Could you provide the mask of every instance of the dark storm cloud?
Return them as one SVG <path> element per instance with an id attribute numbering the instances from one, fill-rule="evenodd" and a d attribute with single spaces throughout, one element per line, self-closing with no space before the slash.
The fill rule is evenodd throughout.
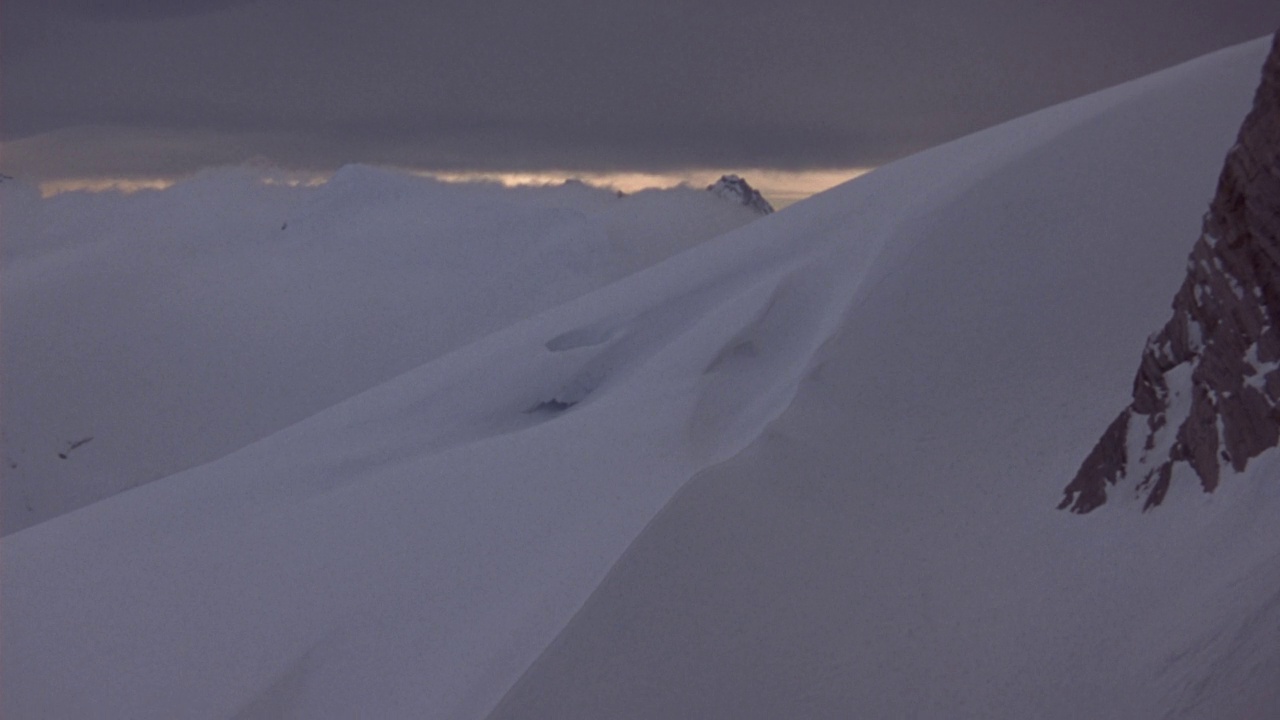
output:
<path id="1" fill-rule="evenodd" d="M 323 169 L 354 160 L 449 169 L 669 169 L 694 166 L 803 168 L 872 165 L 1032 110 L 1272 31 L 1280 21 L 1275 0 L 1039 0 L 900 0 L 764 2 L 760 0 L 473 2 L 388 0 L 354 3 L 330 0 L 16 0 L 5 5 L 0 31 L 0 131 L 7 142 L 0 160 L 8 170 L 34 175 L 145 174 L 264 157 L 297 167 Z"/>

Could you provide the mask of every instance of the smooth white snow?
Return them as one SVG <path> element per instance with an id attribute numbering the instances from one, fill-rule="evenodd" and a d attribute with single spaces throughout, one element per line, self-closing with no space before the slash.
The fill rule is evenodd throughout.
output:
<path id="1" fill-rule="evenodd" d="M 1155 514 L 1109 505 L 1086 517 L 1053 511 L 1062 487 L 1125 398 L 1145 336 L 1164 321 L 1224 155 L 1249 104 L 1266 47 L 1259 41 L 1022 119 L 896 163 L 469 344 L 222 458 L 21 531 L 0 540 L 0 701 L 5 717 L 462 718 L 499 717 L 1229 717 L 1276 710 L 1280 609 L 1277 456 L 1269 453 L 1213 496 L 1173 492 Z M 327 216 L 353 232 L 384 217 L 377 192 Z M 367 316 L 367 306 L 318 308 L 309 321 Z M 395 274 L 395 263 L 358 272 Z"/>
<path id="2" fill-rule="evenodd" d="M 37 192 L 12 181 L 0 186 L 0 216 L 4 223 L 0 340 L 4 389 L 0 457 L 4 480 L 1 530 L 6 534 L 148 481 L 208 462 L 502 327 L 587 292 L 754 219 L 753 212 L 687 187 L 620 197 L 579 183 L 543 188 L 448 184 L 363 166 L 348 166 L 319 188 L 264 183 L 271 175 L 247 168 L 209 171 L 169 190 L 131 195 L 72 193 L 41 201 Z"/>
<path id="3" fill-rule="evenodd" d="M 816 356 L 793 404 L 741 454 L 690 481 L 641 535 L 582 609 L 491 717 L 622 718 L 920 717 L 925 718 L 1255 718 L 1280 716 L 1280 553 L 1280 487 L 1274 450 L 1206 496 L 1194 478 L 1177 478 L 1165 505 L 1143 516 L 1137 503 L 1113 502 L 1085 517 L 1056 511 L 1054 498 L 1127 398 L 1145 336 L 1165 321 L 1226 149 L 1247 108 L 1267 44 L 1253 44 L 924 153 L 887 170 L 931 176 L 936 156 L 962 154 L 1013 134 L 1024 139 L 1068 117 L 1075 126 L 1038 137 L 1043 144 L 954 185 L 956 199 L 897 229 L 891 245 L 905 248 L 851 309 L 837 336 Z M 1126 99 L 1096 112 L 1122 92 Z M 863 182 L 886 182 L 880 171 Z"/>

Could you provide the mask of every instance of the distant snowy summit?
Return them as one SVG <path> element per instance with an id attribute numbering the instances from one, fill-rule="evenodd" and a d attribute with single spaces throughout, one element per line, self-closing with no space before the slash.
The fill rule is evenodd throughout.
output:
<path id="1" fill-rule="evenodd" d="M 1107 501 L 1107 487 L 1131 476 L 1137 481 L 1133 491 L 1144 500 L 1144 510 L 1160 504 L 1169 490 L 1177 464 L 1189 464 L 1206 493 L 1217 489 L 1224 464 L 1238 472 L 1245 469 L 1249 460 L 1280 443 L 1280 36 L 1277 32 L 1251 109 L 1227 158 L 1203 230 L 1190 255 L 1187 275 L 1173 302 L 1174 315 L 1162 330 L 1148 339 L 1134 384 L 1132 403 L 1111 423 L 1070 484 L 1059 507 L 1087 513 Z"/>
<path id="2" fill-rule="evenodd" d="M 773 206 L 765 199 L 761 193 L 735 174 L 724 175 L 713 184 L 708 186 L 707 190 L 727 200 L 749 207 L 761 215 L 767 215 L 774 212 Z"/>

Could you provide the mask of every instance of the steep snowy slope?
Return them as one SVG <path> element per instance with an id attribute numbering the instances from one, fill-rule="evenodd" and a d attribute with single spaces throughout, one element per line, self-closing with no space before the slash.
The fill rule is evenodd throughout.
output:
<path id="1" fill-rule="evenodd" d="M 913 218 L 920 203 L 909 199 L 877 283 L 860 293 L 838 335 L 820 352 L 788 411 L 742 454 L 691 481 L 640 536 L 582 610 L 505 700 L 493 718 L 780 718 L 1039 718 L 1280 718 L 1280 460 L 1274 449 L 1211 497 L 1175 483 L 1165 507 L 1143 517 L 1133 501 L 1108 506 L 1084 519 L 1054 510 L 1056 486 L 1072 476 L 1117 402 L 1126 397 L 1144 337 L 1164 319 L 1224 156 L 1253 92 L 1267 43 L 1253 43 L 915 157 L 863 181 L 872 186 L 898 173 L 919 178 L 987 154 L 987 145 L 1035 141 L 1038 145 L 952 185 L 954 197 Z M 790 212 L 822 212 L 837 192 Z M 1048 138 L 1043 130 L 1068 116 L 1077 124 Z"/>
<path id="2" fill-rule="evenodd" d="M 787 244 L 758 222 L 570 304 L 475 343 L 211 464 L 124 493 L 9 536 L 3 542 L 3 694 L 6 717 L 113 716 L 271 717 L 282 705 L 299 717 L 476 717 L 486 712 L 571 615 L 636 533 L 688 476 L 740 449 L 785 403 L 807 360 L 833 329 L 859 275 L 827 264 L 828 219 L 798 217 L 786 229 Z M 875 246 L 841 250 L 865 266 Z"/>
<path id="3" fill-rule="evenodd" d="M 580 184 L 538 188 L 446 184 L 364 166 L 350 166 L 319 188 L 263 184 L 263 172 L 244 169 L 213 170 L 168 190 L 131 196 L 67 194 L 44 201 L 15 182 L 0 186 L 3 264 L 0 275 L 3 454 L 2 530 L 6 534 L 122 490 L 214 459 L 495 330 L 586 292 L 754 219 L 752 211 L 689 188 L 622 197 Z"/>
<path id="4" fill-rule="evenodd" d="M 1084 518 L 1053 511 L 1057 491 L 1124 392 L 1145 331 L 1161 319 L 1184 262 L 1186 228 L 1196 226 L 1225 150 L 1248 106 L 1265 45 L 1254 43 L 979 134 L 892 165 L 448 354 L 224 458 L 27 529 L 1 541 L 0 700 L 5 717 L 485 717 L 504 696 L 498 717 L 1091 716 L 1140 717 L 1228 698 L 1236 677 L 1274 678 L 1272 647 L 1255 639 L 1277 627 L 1274 517 L 1276 484 L 1233 482 L 1233 494 L 1172 498 L 1150 524 L 1116 504 Z"/>

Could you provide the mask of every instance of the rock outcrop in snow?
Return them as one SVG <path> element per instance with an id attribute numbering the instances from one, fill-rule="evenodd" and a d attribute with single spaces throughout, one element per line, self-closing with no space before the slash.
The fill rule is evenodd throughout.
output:
<path id="1" fill-rule="evenodd" d="M 1250 460 L 1280 442 L 1280 33 L 1276 34 L 1253 105 L 1228 156 L 1201 235 L 1190 255 L 1186 279 L 1174 299 L 1172 320 L 1148 340 L 1134 384 L 1133 402 L 1112 422 L 1065 491 L 1061 507 L 1085 514 L 1107 501 L 1107 487 L 1131 476 L 1136 479 L 1135 493 L 1144 499 L 1144 510 L 1160 504 L 1169 489 L 1175 466 L 1184 462 L 1194 470 L 1204 490 L 1211 493 L 1219 484 L 1223 465 L 1242 472 Z"/>
<path id="2" fill-rule="evenodd" d="M 765 199 L 761 193 L 736 174 L 724 175 L 715 183 L 707 187 L 707 190 L 723 198 L 750 208 L 762 215 L 767 215 L 774 212 L 773 206 Z"/>

